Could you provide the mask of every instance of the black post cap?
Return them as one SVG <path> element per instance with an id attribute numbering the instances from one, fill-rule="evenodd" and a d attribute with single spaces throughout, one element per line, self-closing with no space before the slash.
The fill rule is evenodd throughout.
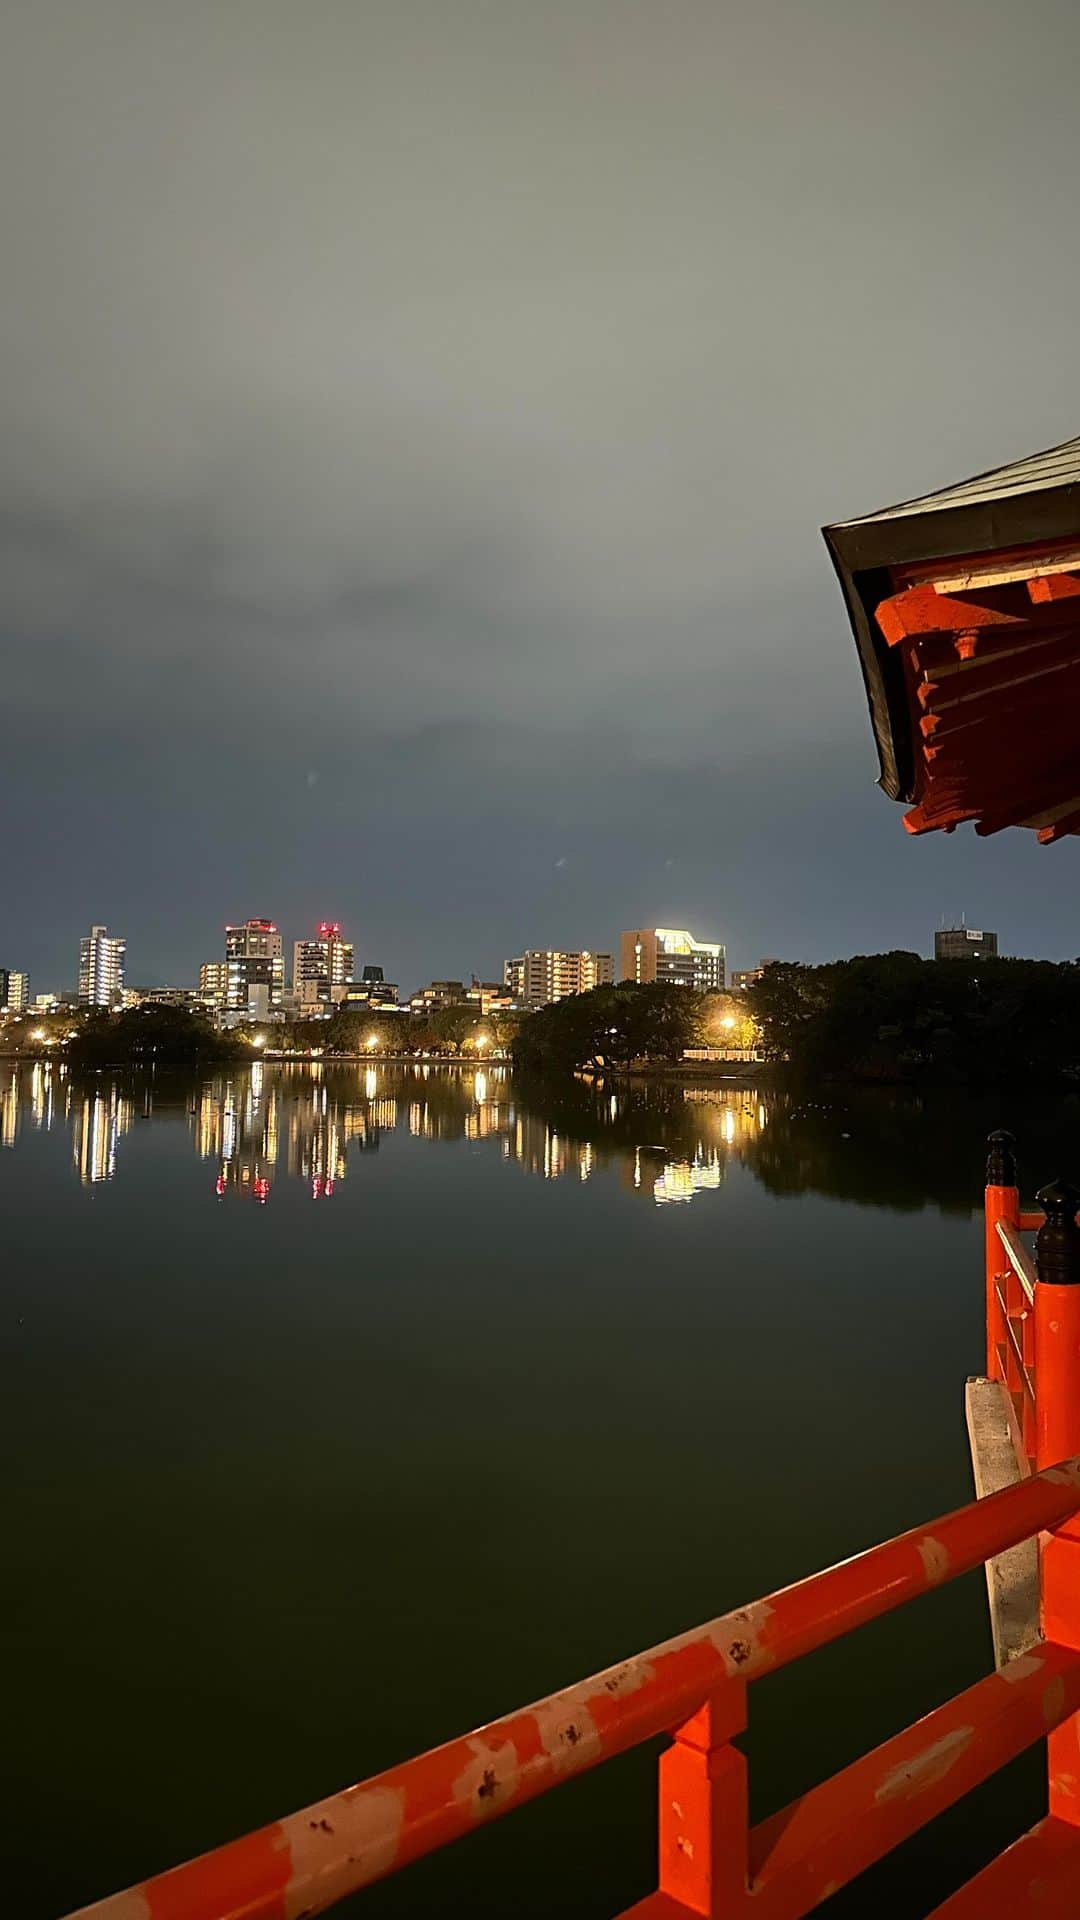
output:
<path id="1" fill-rule="evenodd" d="M 1080 1284 L 1080 1227 L 1077 1223 L 1077 1212 L 1080 1207 L 1080 1192 L 1069 1183 L 1059 1179 L 1049 1183 L 1038 1192 L 1037 1199 L 1047 1217 L 1036 1236 L 1035 1256 L 1039 1282 L 1053 1284 Z"/>
<path id="2" fill-rule="evenodd" d="M 988 1155 L 986 1169 L 986 1186 L 1017 1186 L 1016 1144 L 1014 1135 L 1006 1130 L 997 1130 L 988 1136 Z"/>

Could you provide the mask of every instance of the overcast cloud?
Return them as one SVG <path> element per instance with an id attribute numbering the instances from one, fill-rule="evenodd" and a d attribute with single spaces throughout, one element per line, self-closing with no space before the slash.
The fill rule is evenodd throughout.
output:
<path id="1" fill-rule="evenodd" d="M 328 913 L 408 989 L 434 974 L 493 973 L 522 945 L 607 945 L 634 922 L 674 921 L 727 941 L 732 961 L 927 944 L 943 911 L 998 926 L 1011 951 L 1077 954 L 1074 842 L 1044 855 L 1028 836 L 911 842 L 882 796 L 854 653 L 817 528 L 1080 431 L 1075 372 L 1078 11 L 1074 4 L 737 0 L 426 0 L 9 0 L 0 37 L 0 591 L 3 847 L 0 964 L 31 967 L 36 989 L 72 982 L 78 933 L 94 918 L 127 935 L 133 981 L 191 980 L 229 918 L 272 914 L 291 938 Z"/>

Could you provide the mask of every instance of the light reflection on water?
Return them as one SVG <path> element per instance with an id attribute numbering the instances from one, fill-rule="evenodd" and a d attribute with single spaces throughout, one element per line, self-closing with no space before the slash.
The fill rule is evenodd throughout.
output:
<path id="1" fill-rule="evenodd" d="M 987 1131 L 1019 1119 L 1025 1160 L 1038 1178 L 1060 1158 L 1061 1126 L 1069 1138 L 1080 1123 L 1080 1102 L 993 1094 L 975 1102 L 948 1090 L 817 1088 L 658 1079 L 522 1083 L 500 1062 L 473 1066 L 319 1061 L 141 1076 L 116 1070 L 78 1079 L 61 1063 L 0 1063 L 0 1149 L 11 1149 L 36 1132 L 67 1132 L 73 1176 L 89 1188 L 135 1177 L 146 1161 L 133 1150 L 131 1134 L 139 1124 L 169 1122 L 174 1138 L 182 1129 L 220 1200 L 270 1204 L 283 1183 L 303 1182 L 313 1200 L 333 1200 L 371 1155 L 415 1141 L 480 1150 L 545 1181 L 605 1182 L 670 1212 L 721 1190 L 733 1162 L 778 1196 L 813 1190 L 846 1200 L 916 1212 L 929 1205 L 966 1216 L 980 1203 Z"/>
<path id="2" fill-rule="evenodd" d="M 591 1105 L 575 1126 L 559 1124 L 520 1096 L 505 1065 L 460 1069 L 316 1063 L 276 1068 L 260 1062 L 244 1069 L 198 1074 L 179 1093 L 177 1081 L 133 1081 L 119 1072 L 76 1081 L 62 1064 L 11 1066 L 0 1084 L 0 1146 L 14 1148 L 23 1124 L 45 1132 L 62 1125 L 69 1131 L 73 1167 L 89 1187 L 125 1175 L 124 1143 L 136 1120 L 173 1115 L 185 1103 L 188 1135 L 198 1159 L 211 1163 L 213 1187 L 221 1199 L 240 1195 L 265 1205 L 282 1178 L 304 1181 L 315 1200 L 331 1200 L 361 1156 L 378 1151 L 399 1130 L 429 1142 L 497 1143 L 503 1159 L 544 1180 L 588 1179 L 610 1170 L 624 1191 L 649 1197 L 659 1206 L 683 1203 L 721 1186 L 728 1154 L 739 1154 L 768 1122 L 768 1104 L 757 1091 L 740 1088 L 676 1088 L 684 1112 L 677 1145 L 615 1137 L 615 1130 L 632 1105 L 625 1093 L 603 1089 L 577 1089 Z M 639 1102 L 646 1133 L 648 1107 Z"/>

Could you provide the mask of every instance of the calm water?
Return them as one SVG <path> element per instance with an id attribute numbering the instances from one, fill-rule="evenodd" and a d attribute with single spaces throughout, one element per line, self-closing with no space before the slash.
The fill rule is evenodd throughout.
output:
<path id="1" fill-rule="evenodd" d="M 268 1067 L 151 1084 L 0 1063 L 0 1216 L 3 1222 L 4 1493 L 4 1913 L 46 1920 L 970 1497 L 961 1383 L 981 1362 L 980 1188 L 984 1133 L 1005 1122 L 1021 1134 L 1028 1189 L 1075 1160 L 1076 1108 L 891 1094 L 802 1100 L 742 1089 L 521 1092 L 502 1070 Z M 654 1749 L 612 1764 L 339 1910 L 351 1914 L 609 1915 L 653 1885 Z M 986 1670 L 991 1658 L 980 1575 L 755 1688 L 749 1745 L 756 1815 L 774 1807 Z M 1039 1764 L 1027 1760 L 833 1904 L 835 1912 L 918 1914 L 1039 1811 Z"/>

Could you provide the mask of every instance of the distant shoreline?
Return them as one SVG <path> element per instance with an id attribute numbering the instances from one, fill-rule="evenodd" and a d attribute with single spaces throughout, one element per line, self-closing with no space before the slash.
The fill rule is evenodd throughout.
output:
<path id="1" fill-rule="evenodd" d="M 254 1049 L 244 1054 L 206 1054 L 194 1059 L 160 1057 L 155 1063 L 130 1057 L 96 1063 L 92 1066 L 70 1062 L 64 1049 L 39 1047 L 17 1050 L 0 1048 L 0 1059 L 32 1064 L 55 1063 L 74 1066 L 76 1071 L 95 1072 L 124 1068 L 147 1069 L 155 1065 L 163 1068 L 216 1067 L 252 1067 L 266 1060 L 276 1065 L 375 1064 L 482 1066 L 493 1064 L 511 1066 L 510 1060 L 504 1057 L 440 1054 L 414 1055 L 366 1050 L 356 1053 L 298 1052 L 283 1053 L 268 1049 Z"/>

